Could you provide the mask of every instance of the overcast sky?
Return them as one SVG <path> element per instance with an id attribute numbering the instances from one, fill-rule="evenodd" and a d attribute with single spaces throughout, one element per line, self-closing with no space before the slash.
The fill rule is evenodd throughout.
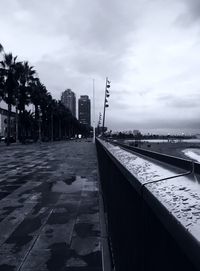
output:
<path id="1" fill-rule="evenodd" d="M 169 131 L 177 128 L 181 131 L 193 131 L 200 128 L 200 0 L 67 0 L 1 0 L 0 9 L 0 42 L 4 47 L 5 51 L 18 55 L 20 60 L 27 60 L 35 67 L 41 80 L 46 86 L 54 98 L 60 99 L 61 92 L 67 88 L 71 88 L 76 93 L 77 98 L 82 94 L 92 95 L 92 78 L 95 78 L 96 94 L 96 115 L 103 110 L 104 89 L 106 75 L 111 81 L 111 94 L 106 119 L 106 124 L 112 130 L 155 129 Z"/>

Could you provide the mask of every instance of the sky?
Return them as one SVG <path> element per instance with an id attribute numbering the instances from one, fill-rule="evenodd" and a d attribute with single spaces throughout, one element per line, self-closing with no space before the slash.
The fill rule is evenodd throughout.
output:
<path id="1" fill-rule="evenodd" d="M 70 87 L 75 92 L 77 97 L 87 94 L 92 98 L 92 79 L 95 79 L 95 95 L 96 121 L 98 121 L 99 112 L 103 112 L 105 81 L 106 75 L 111 82 L 109 107 L 106 111 L 106 126 L 113 130 L 131 130 L 138 129 L 142 131 L 166 132 L 175 131 L 188 133 L 193 132 L 200 132 L 200 0 L 61 0 L 57 1 L 53 0 L 1 0 L 0 15 L 0 41 L 6 52 L 11 52 L 21 60 L 27 60 L 34 66 L 40 78 L 55 99 L 60 99 L 61 92 Z"/>

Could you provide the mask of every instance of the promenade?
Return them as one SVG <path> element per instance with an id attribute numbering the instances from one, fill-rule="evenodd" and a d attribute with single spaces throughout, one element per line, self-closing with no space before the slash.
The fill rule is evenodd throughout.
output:
<path id="1" fill-rule="evenodd" d="M 99 220 L 99 199 L 97 165 L 95 146 L 92 142 L 82 141 L 76 142 L 75 141 L 66 142 L 35 144 L 24 146 L 18 145 L 7 147 L 0 145 L 0 262 L 0 271 L 7 271 L 19 270 L 26 271 L 41 271 L 48 270 L 52 271 L 67 270 L 71 271 L 80 270 L 91 270 L 96 271 L 102 270 L 101 239 L 101 232 Z"/>

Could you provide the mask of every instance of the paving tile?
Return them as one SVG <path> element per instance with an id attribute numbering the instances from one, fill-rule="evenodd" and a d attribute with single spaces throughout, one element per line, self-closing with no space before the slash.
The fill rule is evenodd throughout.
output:
<path id="1" fill-rule="evenodd" d="M 44 271 L 49 270 L 55 271 L 64 270 L 74 271 L 78 270 L 97 271 L 102 270 L 101 255 L 101 243 L 99 221 L 98 185 L 97 178 L 97 164 L 95 151 L 95 147 L 92 143 L 77 141 L 79 142 L 66 142 L 35 144 L 25 146 L 17 145 L 10 146 L 9 148 L 0 146 L 3 153 L 0 159 L 0 270 L 13 271 L 13 270 L 30 271 Z"/>

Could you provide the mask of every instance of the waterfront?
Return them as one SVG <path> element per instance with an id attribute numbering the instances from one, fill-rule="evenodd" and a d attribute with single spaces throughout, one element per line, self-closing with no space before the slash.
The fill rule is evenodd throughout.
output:
<path id="1" fill-rule="evenodd" d="M 199 162 L 200 162 L 200 156 L 199 158 L 200 152 L 200 140 L 198 139 L 190 140 L 172 142 L 168 142 L 167 140 L 164 141 L 160 140 L 136 141 L 136 142 L 132 140 L 128 141 L 124 141 L 130 145 L 145 149 L 147 150 L 165 154 L 185 159 L 189 160 L 193 160 Z"/>
<path id="2" fill-rule="evenodd" d="M 184 155 L 185 155 L 191 159 L 196 161 L 200 163 L 200 149 L 194 148 L 191 148 L 183 150 Z"/>
<path id="3" fill-rule="evenodd" d="M 169 143 L 167 142 L 174 143 L 184 142 L 187 143 L 200 143 L 200 139 L 196 138 L 191 138 L 193 139 L 173 139 L 167 140 L 169 139 L 149 139 L 139 140 L 139 142 L 150 143 Z M 138 142 L 138 140 L 134 140 L 130 139 L 132 140 L 125 140 L 125 142 L 130 143 Z"/>

